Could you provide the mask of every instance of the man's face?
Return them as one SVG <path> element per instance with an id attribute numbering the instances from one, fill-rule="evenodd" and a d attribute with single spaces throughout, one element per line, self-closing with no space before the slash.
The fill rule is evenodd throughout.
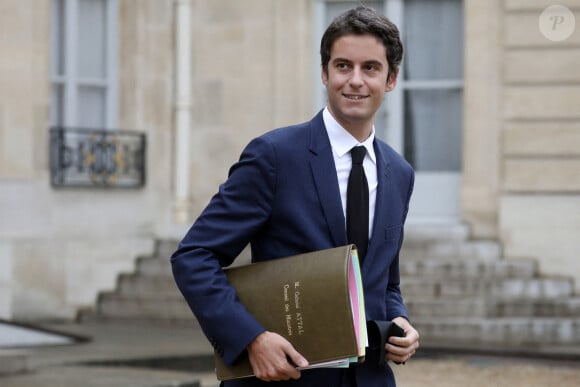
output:
<path id="1" fill-rule="evenodd" d="M 370 134 L 370 129 L 374 121 L 374 117 L 382 102 L 385 92 L 391 91 L 395 87 L 396 81 L 396 74 L 391 74 L 391 78 L 387 82 L 388 66 L 385 48 L 381 41 L 371 35 L 346 35 L 337 39 L 332 46 L 327 72 L 322 71 L 322 80 L 327 89 L 328 97 L 328 106 L 335 119 L 352 134 L 359 133 Z"/>

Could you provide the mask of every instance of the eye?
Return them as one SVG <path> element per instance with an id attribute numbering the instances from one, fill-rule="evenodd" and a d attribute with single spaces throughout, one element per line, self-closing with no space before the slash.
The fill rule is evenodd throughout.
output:
<path id="1" fill-rule="evenodd" d="M 375 64 L 368 64 L 365 66 L 365 70 L 370 72 L 377 71 L 378 71 L 378 66 Z"/>
<path id="2" fill-rule="evenodd" d="M 337 70 L 343 71 L 348 70 L 350 67 L 348 63 L 344 62 L 337 62 L 335 66 Z"/>

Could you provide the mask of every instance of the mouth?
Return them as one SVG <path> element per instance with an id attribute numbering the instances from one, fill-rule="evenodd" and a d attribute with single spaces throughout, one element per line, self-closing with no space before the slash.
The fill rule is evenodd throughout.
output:
<path id="1" fill-rule="evenodd" d="M 369 97 L 368 95 L 363 95 L 347 94 L 343 94 L 344 97 L 350 100 L 355 100 L 353 101 L 361 100 L 365 99 Z"/>

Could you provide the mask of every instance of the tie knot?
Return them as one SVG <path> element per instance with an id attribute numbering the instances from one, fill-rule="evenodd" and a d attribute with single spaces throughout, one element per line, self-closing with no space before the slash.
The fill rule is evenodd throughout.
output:
<path id="1" fill-rule="evenodd" d="M 351 149 L 352 164 L 362 164 L 366 153 L 366 148 L 363 146 L 356 146 Z"/>

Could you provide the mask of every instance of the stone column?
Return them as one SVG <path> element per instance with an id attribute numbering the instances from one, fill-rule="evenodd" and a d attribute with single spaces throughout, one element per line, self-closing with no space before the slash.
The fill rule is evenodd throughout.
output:
<path id="1" fill-rule="evenodd" d="M 462 187 L 461 192 L 461 218 L 470 225 L 473 238 L 496 238 L 498 233 L 499 167 L 501 160 L 500 149 L 501 115 L 501 18 L 502 4 L 500 0 L 479 1 L 475 0 L 464 1 L 465 49 L 464 130 Z"/>
<path id="2" fill-rule="evenodd" d="M 191 0 L 176 0 L 176 50 L 175 54 L 176 72 L 175 86 L 176 90 L 175 101 L 175 145 L 174 174 L 175 178 L 174 205 L 174 219 L 177 224 L 185 224 L 189 222 L 189 216 L 191 205 L 190 196 L 190 140 L 192 100 L 191 87 L 191 75 L 192 71 L 191 58 L 192 51 L 191 42 Z"/>
<path id="3" fill-rule="evenodd" d="M 8 241 L 0 241 L 0 319 L 6 319 L 8 320 L 12 318 L 12 292 L 11 288 L 12 278 L 12 262 L 10 245 Z"/>

